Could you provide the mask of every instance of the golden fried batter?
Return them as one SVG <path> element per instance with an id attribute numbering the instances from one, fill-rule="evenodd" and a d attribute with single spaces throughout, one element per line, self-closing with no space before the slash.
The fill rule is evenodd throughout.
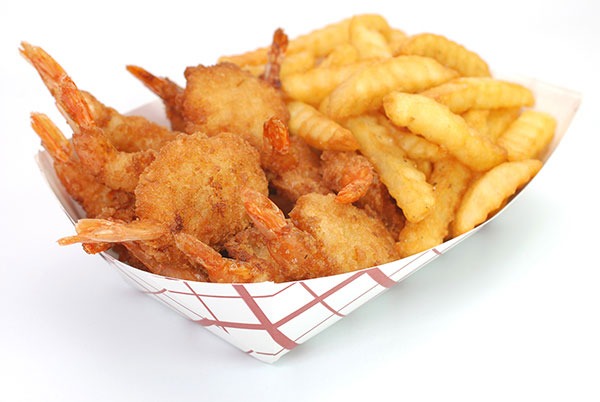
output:
<path id="1" fill-rule="evenodd" d="M 198 131 L 204 132 L 210 136 L 225 131 L 240 135 L 252 144 L 255 148 L 260 149 L 263 145 L 263 123 L 272 117 L 277 117 L 285 123 L 289 120 L 289 114 L 280 92 L 264 81 L 243 70 L 236 65 L 229 63 L 222 63 L 207 67 L 202 65 L 186 68 L 185 73 L 187 83 L 184 91 L 182 108 L 183 116 L 187 123 L 185 131 L 191 133 Z"/>
<path id="2" fill-rule="evenodd" d="M 335 201 L 335 195 L 309 194 L 299 198 L 294 208 L 290 213 L 290 217 L 295 226 L 304 231 L 309 233 L 322 243 L 324 249 L 336 266 L 337 273 L 347 272 L 381 264 L 397 259 L 394 247 L 395 240 L 380 220 L 371 217 L 364 211 L 350 204 L 343 204 Z"/>
<path id="3" fill-rule="evenodd" d="M 250 221 L 245 212 L 239 193 L 241 186 L 249 187 L 266 195 L 268 186 L 266 178 L 259 164 L 259 153 L 246 141 L 234 134 L 224 133 L 211 137 L 199 133 L 192 135 L 183 135 L 163 147 L 154 162 L 150 164 L 141 176 L 135 192 L 136 200 L 136 212 L 139 218 L 155 221 L 167 226 L 175 233 L 183 231 L 210 245 L 219 247 L 231 236 L 247 227 Z"/>

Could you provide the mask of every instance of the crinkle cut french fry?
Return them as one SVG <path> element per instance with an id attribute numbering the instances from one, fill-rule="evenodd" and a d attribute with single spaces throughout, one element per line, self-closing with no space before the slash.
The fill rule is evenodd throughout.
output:
<path id="1" fill-rule="evenodd" d="M 535 159 L 525 159 L 527 160 L 505 162 L 486 172 L 473 183 L 466 192 L 456 214 L 452 227 L 452 236 L 457 236 L 467 232 L 485 221 L 489 216 L 500 208 L 506 200 L 533 178 L 542 167 L 542 161 Z"/>
<path id="2" fill-rule="evenodd" d="M 486 136 L 495 142 L 499 136 L 508 128 L 513 121 L 517 119 L 521 112 L 521 107 L 514 107 L 512 108 L 491 109 L 488 114 L 486 128 Z"/>
<path id="3" fill-rule="evenodd" d="M 281 76 L 282 88 L 290 98 L 304 102 L 314 106 L 318 106 L 324 98 L 342 82 L 350 76 L 366 66 L 369 62 L 359 62 L 353 64 L 312 69 L 303 73 L 292 74 L 282 77 Z"/>
<path id="4" fill-rule="evenodd" d="M 460 114 L 467 124 L 481 134 L 487 136 L 487 122 L 490 110 L 488 109 L 470 109 L 463 113 Z"/>
<path id="5" fill-rule="evenodd" d="M 338 46 L 330 53 L 318 64 L 318 68 L 341 66 L 347 65 L 355 63 L 359 61 L 359 53 L 357 49 L 352 45 L 348 43 L 345 43 Z"/>
<path id="6" fill-rule="evenodd" d="M 536 158 L 548 147 L 554 136 L 556 128 L 556 120 L 551 116 L 543 112 L 532 110 L 525 110 L 509 127 L 497 140 L 497 144 L 507 150 L 509 160 L 519 160 L 523 159 Z"/>
<path id="7" fill-rule="evenodd" d="M 331 92 L 319 109 L 335 119 L 341 119 L 380 109 L 382 102 L 382 97 L 393 90 L 407 92 L 419 92 L 447 81 L 456 77 L 457 73 L 453 70 L 445 67 L 433 59 L 419 56 L 399 56 L 370 64 L 352 75 Z"/>
<path id="8" fill-rule="evenodd" d="M 392 52 L 385 35 L 376 29 L 369 27 L 359 19 L 352 19 L 349 29 L 350 38 L 349 39 L 351 44 L 357 49 L 360 59 L 375 59 L 388 58 L 392 57 Z"/>
<path id="9" fill-rule="evenodd" d="M 400 50 L 400 54 L 409 54 L 425 56 L 435 58 L 441 63 L 459 72 L 460 76 L 491 76 L 490 71 L 486 62 L 477 54 L 467 49 L 463 46 L 443 36 L 430 33 L 424 33 L 411 36 L 404 41 Z"/>
<path id="10" fill-rule="evenodd" d="M 491 109 L 517 107 L 533 106 L 534 102 L 534 95 L 528 88 L 516 83 L 485 77 L 460 77 L 424 91 L 421 94 L 432 98 L 445 105 L 455 113 L 459 114 L 465 112 L 470 109 Z"/>
<path id="11" fill-rule="evenodd" d="M 428 249 L 442 243 L 449 234 L 449 226 L 454 217 L 456 210 L 472 176 L 471 171 L 453 158 L 447 158 L 435 162 L 430 180 L 434 188 L 435 203 L 436 207 L 422 220 L 418 222 L 407 222 L 400 233 L 396 248 L 402 258 Z"/>
<path id="12" fill-rule="evenodd" d="M 359 144 L 360 151 L 373 164 L 379 175 L 381 180 L 386 186 L 391 196 L 395 199 L 397 204 L 402 209 L 407 220 L 416 222 L 424 218 L 431 210 L 435 203 L 432 186 L 427 182 L 424 174 L 405 156 L 403 151 L 397 146 L 385 127 L 377 123 L 377 119 L 372 116 L 357 116 L 346 121 L 345 126 L 351 130 Z"/>
<path id="13" fill-rule="evenodd" d="M 291 133 L 300 136 L 310 145 L 321 150 L 352 151 L 358 149 L 358 144 L 351 131 L 343 127 L 311 106 L 302 102 L 294 101 L 287 104 L 290 113 L 289 128 Z"/>
<path id="14" fill-rule="evenodd" d="M 302 73 L 307 71 L 314 67 L 315 63 L 315 58 L 312 52 L 304 51 L 293 54 L 285 56 L 281 64 L 280 76 L 283 77 L 288 76 L 292 74 L 298 73 Z"/>
<path id="15" fill-rule="evenodd" d="M 448 153 L 446 149 L 434 143 L 419 135 L 417 135 L 404 128 L 399 127 L 395 125 L 383 114 L 377 114 L 377 117 L 379 124 L 384 125 L 393 136 L 394 140 L 402 149 L 410 159 L 415 160 L 436 161 L 447 157 Z"/>
<path id="16" fill-rule="evenodd" d="M 453 113 L 445 106 L 428 97 L 422 95 L 393 92 L 384 97 L 383 104 L 385 112 L 394 124 L 403 127 L 407 127 L 411 132 L 422 135 L 429 140 L 444 147 L 461 162 L 476 171 L 485 171 L 497 165 L 506 160 L 506 151 L 469 127 L 462 117 Z"/>

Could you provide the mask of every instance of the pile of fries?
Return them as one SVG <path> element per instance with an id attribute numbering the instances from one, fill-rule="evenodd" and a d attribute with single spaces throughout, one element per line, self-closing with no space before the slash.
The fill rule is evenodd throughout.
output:
<path id="1" fill-rule="evenodd" d="M 280 68 L 281 86 L 286 95 L 291 117 L 289 125 L 292 133 L 302 137 L 312 146 L 321 150 L 356 151 L 368 158 L 405 216 L 406 223 L 399 236 L 397 246 L 401 256 L 407 256 L 427 249 L 476 227 L 494 214 L 539 171 L 542 165 L 540 158 L 554 136 L 557 123 L 552 116 L 532 109 L 535 102 L 533 93 L 524 86 L 492 77 L 488 64 L 476 53 L 443 36 L 430 33 L 410 35 L 389 25 L 386 19 L 379 15 L 366 14 L 354 16 L 290 40 Z M 261 48 L 247 53 L 219 58 L 221 62 L 231 62 L 251 71 L 260 72 L 268 61 L 268 48 Z"/>

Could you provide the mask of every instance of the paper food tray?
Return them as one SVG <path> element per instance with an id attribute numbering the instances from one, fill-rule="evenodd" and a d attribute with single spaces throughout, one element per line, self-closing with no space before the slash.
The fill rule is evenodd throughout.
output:
<path id="1" fill-rule="evenodd" d="M 424 252 L 386 264 L 353 272 L 320 278 L 284 283 L 221 284 L 196 282 L 163 277 L 134 268 L 119 261 L 109 253 L 101 253 L 102 257 L 122 274 L 134 287 L 164 303 L 187 318 L 196 322 L 246 353 L 262 361 L 271 363 L 347 315 L 354 310 L 438 257 L 480 229 L 482 225 L 473 230 Z M 510 77 L 510 81 L 519 82 L 532 89 L 536 97 L 536 109 L 551 113 L 557 120 L 557 129 L 555 138 L 543 158 L 545 162 L 561 141 L 579 105 L 581 98 L 579 94 L 531 79 Z M 81 208 L 70 198 L 55 175 L 51 158 L 45 151 L 41 151 L 36 158 L 42 172 L 69 218 L 74 222 L 84 216 Z M 129 113 L 143 115 L 160 123 L 166 123 L 162 103 L 155 101 Z M 492 220 L 518 198 L 514 197 Z"/>

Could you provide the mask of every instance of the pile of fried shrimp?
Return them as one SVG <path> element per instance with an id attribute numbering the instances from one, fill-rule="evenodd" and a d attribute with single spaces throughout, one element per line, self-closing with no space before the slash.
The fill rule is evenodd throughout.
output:
<path id="1" fill-rule="evenodd" d="M 159 275 L 186 280 L 212 282 L 284 282 L 332 275 L 379 265 L 421 252 L 471 230 L 492 216 L 541 169 L 542 156 L 555 134 L 555 118 L 534 110 L 534 94 L 524 86 L 494 78 L 480 55 L 441 35 L 429 33 L 411 35 L 392 27 L 381 15 L 368 14 L 353 16 L 291 39 L 279 28 L 265 46 L 245 53 L 220 57 L 216 64 L 191 66 L 184 69 L 185 86 L 130 64 L 126 69 L 162 101 L 170 126 L 162 126 L 140 116 L 122 114 L 79 88 L 62 66 L 42 48 L 23 42 L 19 51 L 38 73 L 73 133 L 68 138 L 44 113 L 31 113 L 31 124 L 51 158 L 59 181 L 87 215 L 75 224 L 76 234 L 59 239 L 61 245 L 80 243 L 89 254 L 112 250 L 124 263 Z"/>

